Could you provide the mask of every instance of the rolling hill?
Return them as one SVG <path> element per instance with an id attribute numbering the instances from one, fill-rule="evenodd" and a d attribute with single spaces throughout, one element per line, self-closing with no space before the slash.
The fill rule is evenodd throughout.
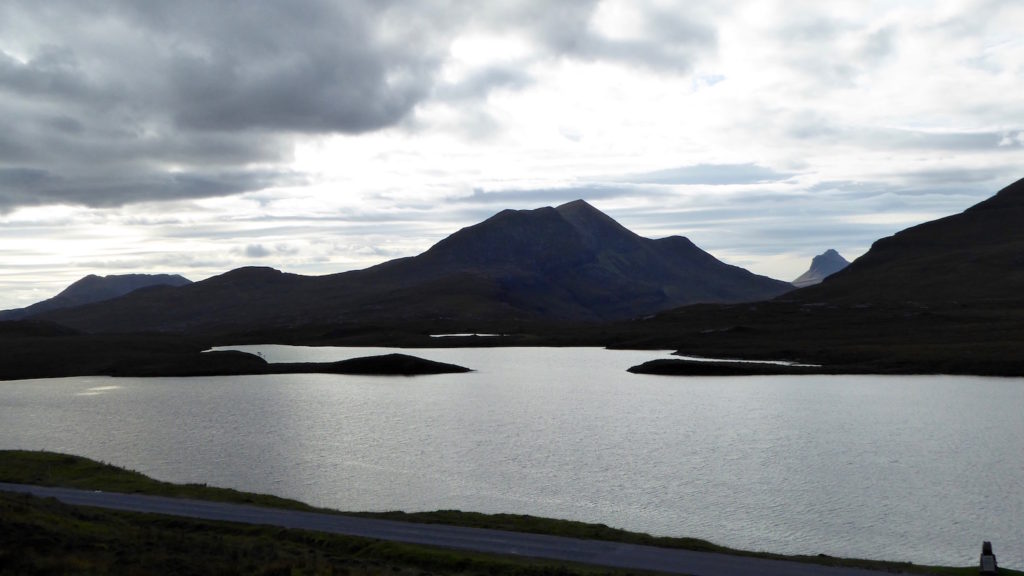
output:
<path id="1" fill-rule="evenodd" d="M 50 311 L 117 298 L 136 290 L 153 286 L 182 286 L 192 282 L 179 275 L 157 274 L 124 274 L 103 276 L 91 275 L 83 277 L 52 298 L 41 301 L 24 308 L 0 311 L 0 320 L 18 320 Z"/>

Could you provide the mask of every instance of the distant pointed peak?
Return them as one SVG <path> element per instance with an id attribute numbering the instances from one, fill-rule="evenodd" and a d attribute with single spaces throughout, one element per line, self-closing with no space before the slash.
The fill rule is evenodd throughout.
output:
<path id="1" fill-rule="evenodd" d="M 791 283 L 798 287 L 805 287 L 819 283 L 829 276 L 843 269 L 850 263 L 834 249 L 829 249 L 817 256 L 813 257 L 810 268 Z"/>
<path id="2" fill-rule="evenodd" d="M 813 258 L 812 263 L 836 262 L 844 264 L 844 265 L 849 263 L 838 251 L 830 248 L 823 253 Z"/>

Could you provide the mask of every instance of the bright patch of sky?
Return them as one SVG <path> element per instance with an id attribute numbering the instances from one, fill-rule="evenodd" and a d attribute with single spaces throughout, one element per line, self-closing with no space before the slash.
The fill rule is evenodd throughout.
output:
<path id="1" fill-rule="evenodd" d="M 643 236 L 685 235 L 723 261 L 788 281 L 805 271 L 812 257 L 831 247 L 853 260 L 879 238 L 914 224 L 963 210 L 1024 175 L 1024 40 L 1024 3 L 994 0 L 801 2 L 745 1 L 411 2 L 253 1 L 241 11 L 216 2 L 145 3 L 11 0 L 0 6 L 0 267 L 0 309 L 23 306 L 55 294 L 82 275 L 137 272 L 179 273 L 196 281 L 243 265 L 264 265 L 302 274 L 328 274 L 419 253 L 447 235 L 506 208 L 529 209 L 583 198 Z"/>

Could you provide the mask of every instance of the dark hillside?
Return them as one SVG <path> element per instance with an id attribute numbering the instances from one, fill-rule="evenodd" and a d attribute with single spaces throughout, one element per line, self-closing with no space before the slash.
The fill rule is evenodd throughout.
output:
<path id="1" fill-rule="evenodd" d="M 1003 189 L 993 197 L 961 213 L 912 227 L 874 243 L 869 251 L 846 268 L 818 285 L 791 293 L 785 298 L 805 302 L 898 302 L 945 303 L 1024 299 L 1024 180 L 1020 180 Z"/>
<path id="2" fill-rule="evenodd" d="M 671 347 L 688 353 L 716 357 L 782 359 L 824 364 L 828 370 L 841 372 L 946 373 L 1024 375 L 1024 260 L 1024 181 L 1019 181 L 962 213 L 916 226 L 876 242 L 868 253 L 816 286 L 799 289 L 770 301 L 752 304 L 689 306 L 662 313 L 649 320 L 619 325 L 618 342 L 622 346 Z"/>

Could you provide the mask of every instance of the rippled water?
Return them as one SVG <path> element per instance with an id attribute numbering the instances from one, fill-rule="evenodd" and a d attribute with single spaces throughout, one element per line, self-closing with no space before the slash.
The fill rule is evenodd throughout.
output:
<path id="1" fill-rule="evenodd" d="M 1024 566 L 1024 380 L 970 377 L 883 377 L 841 376 L 676 378 L 627 374 L 624 368 L 665 354 L 573 348 L 419 349 L 413 354 L 477 369 L 474 373 L 408 378 L 302 375 L 174 379 L 78 378 L 0 383 L 0 446 L 72 452 L 122 465 L 168 481 L 206 483 L 280 495 L 346 510 L 427 510 L 447 508 L 571 518 L 664 535 L 695 536 L 738 548 L 907 560 L 919 563 L 974 564 L 983 539 L 993 541 L 1002 566 Z M 253 346 L 271 361 L 324 361 L 391 351 L 380 349 L 321 349 Z"/>

